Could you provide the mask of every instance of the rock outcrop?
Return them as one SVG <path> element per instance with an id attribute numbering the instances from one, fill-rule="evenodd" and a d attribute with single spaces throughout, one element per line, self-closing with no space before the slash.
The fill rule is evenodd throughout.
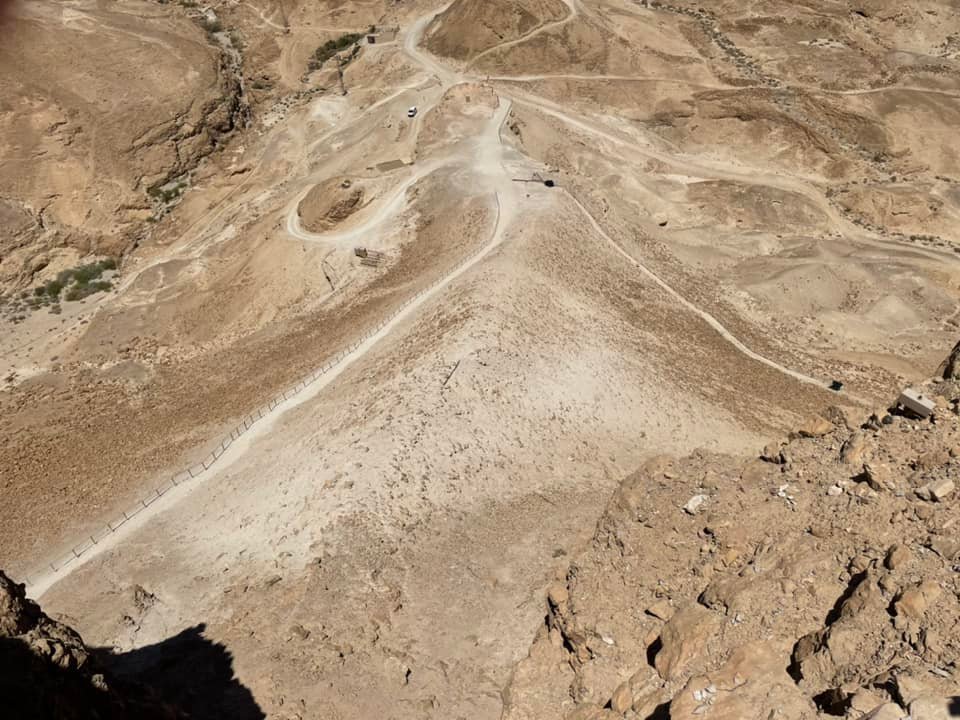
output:
<path id="1" fill-rule="evenodd" d="M 177 720 L 187 717 L 165 703 L 148 688 L 132 682 L 113 682 L 76 632 L 69 627 L 48 617 L 37 604 L 25 596 L 24 586 L 13 581 L 0 570 L 0 694 L 3 698 L 2 716 L 18 720 L 85 720 L 91 718 L 118 720 L 136 717 L 145 720 Z"/>
<path id="2" fill-rule="evenodd" d="M 548 591 L 545 622 L 505 694 L 507 720 L 547 718 L 735 719 L 754 718 L 947 718 L 960 706 L 960 580 L 960 545 L 955 536 L 960 523 L 960 502 L 953 490 L 960 473 L 960 382 L 930 382 L 925 391 L 939 403 L 931 418 L 921 421 L 881 410 L 859 423 L 857 412 L 835 407 L 803 423 L 785 440 L 769 444 L 754 458 L 735 458 L 699 452 L 684 459 L 656 457 L 624 481 L 611 498 L 590 544 Z M 688 511 L 690 497 L 703 498 L 695 512 Z"/>

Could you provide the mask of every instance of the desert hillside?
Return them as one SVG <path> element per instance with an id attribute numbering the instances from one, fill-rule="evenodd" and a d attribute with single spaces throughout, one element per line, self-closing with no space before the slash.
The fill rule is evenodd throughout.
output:
<path id="1" fill-rule="evenodd" d="M 546 617 L 525 660 L 520 662 L 505 693 L 505 719 L 517 719 L 715 718 L 949 718 L 957 701 L 958 595 L 955 570 L 960 551 L 951 531 L 957 521 L 959 385 L 951 381 L 932 383 L 925 390 L 938 404 L 928 421 L 881 410 L 865 418 L 835 408 L 800 425 L 787 437 L 770 443 L 754 457 L 734 458 L 701 452 L 684 458 L 657 456 L 624 480 L 613 494 L 586 549 L 574 557 L 545 594 Z"/>
<path id="2" fill-rule="evenodd" d="M 887 413 L 905 387 L 926 387 L 960 331 L 960 162 L 952 149 L 960 111 L 960 15 L 952 3 L 929 1 L 898 8 L 885 3 L 574 0 L 280 0 L 11 2 L 0 29 L 0 566 L 89 643 L 141 664 L 220 649 L 213 686 L 228 676 L 244 717 L 534 718 L 618 713 L 643 720 L 775 708 L 773 687 L 799 716 L 858 716 L 873 699 L 905 714 L 917 695 L 885 677 L 912 674 L 922 695 L 953 694 L 952 565 L 935 548 L 949 533 L 954 496 L 933 486 L 953 479 L 954 385 L 927 387 L 946 401 L 927 422 Z M 760 679 L 742 692 L 703 692 L 747 674 Z M 884 565 L 894 544 L 910 551 L 900 570 Z M 169 695 L 173 708 L 202 717 L 203 708 Z M 179 669 L 154 688 L 165 697 L 183 676 Z M 920 595 L 927 613 L 898 612 Z"/>
<path id="3" fill-rule="evenodd" d="M 434 18 L 426 33 L 426 47 L 436 54 L 462 60 L 469 60 L 504 43 L 521 42 L 537 31 L 542 30 L 546 23 L 561 20 L 569 13 L 568 6 L 563 0 L 516 0 L 485 2 L 481 0 L 463 0 L 451 4 Z"/>
<path id="4" fill-rule="evenodd" d="M 159 3 L 132 2 L 114 3 L 14 3 L 0 47 L 0 89 L 4 105 L 0 120 L 0 211 L 4 220 L 0 238 L 0 288 L 9 295 L 50 279 L 88 254 L 119 257 L 129 251 L 149 220 L 155 220 L 158 196 L 187 184 L 200 159 L 214 151 L 241 120 L 241 85 L 217 41 L 187 16 Z"/>

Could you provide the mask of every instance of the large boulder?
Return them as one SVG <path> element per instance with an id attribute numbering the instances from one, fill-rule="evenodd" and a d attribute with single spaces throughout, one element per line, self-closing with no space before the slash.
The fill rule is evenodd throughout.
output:
<path id="1" fill-rule="evenodd" d="M 692 678 L 670 703 L 669 716 L 672 720 L 698 720 L 705 717 L 715 720 L 766 720 L 771 717 L 782 717 L 797 720 L 813 719 L 817 717 L 817 710 L 809 698 L 801 692 L 786 671 L 786 650 L 780 650 L 765 641 L 757 641 L 738 648 L 720 669 L 702 676 Z"/>
<path id="2" fill-rule="evenodd" d="M 666 680 L 672 680 L 678 678 L 689 669 L 694 660 L 702 655 L 710 638 L 717 630 L 719 623 L 719 616 L 694 602 L 677 611 L 664 626 L 660 636 L 660 648 L 655 657 L 654 664 L 659 674 Z"/>

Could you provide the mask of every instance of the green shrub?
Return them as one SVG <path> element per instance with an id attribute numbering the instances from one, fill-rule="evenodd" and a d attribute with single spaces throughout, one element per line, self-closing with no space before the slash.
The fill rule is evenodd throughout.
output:
<path id="1" fill-rule="evenodd" d="M 37 297 L 32 299 L 36 302 L 40 300 L 47 302 L 58 300 L 61 292 L 65 289 L 64 299 L 68 301 L 78 300 L 100 291 L 110 290 L 112 286 L 110 282 L 99 279 L 104 270 L 112 270 L 116 268 L 116 260 L 112 258 L 107 258 L 101 261 L 86 264 L 60 272 L 55 280 L 49 282 L 35 290 Z"/>
<path id="2" fill-rule="evenodd" d="M 63 288 L 63 284 L 56 280 L 51 280 L 46 283 L 44 287 L 45 293 L 48 297 L 54 298 L 58 296 Z"/>
<path id="3" fill-rule="evenodd" d="M 321 46 L 316 49 L 308 63 L 309 70 L 313 71 L 318 69 L 329 59 L 335 55 L 338 51 L 356 43 L 364 36 L 358 33 L 348 33 L 336 39 L 329 40 Z"/>
<path id="4" fill-rule="evenodd" d="M 222 22 L 218 19 L 214 19 L 212 20 L 205 16 L 199 21 L 205 31 L 211 34 L 219 32 L 223 30 Z"/>

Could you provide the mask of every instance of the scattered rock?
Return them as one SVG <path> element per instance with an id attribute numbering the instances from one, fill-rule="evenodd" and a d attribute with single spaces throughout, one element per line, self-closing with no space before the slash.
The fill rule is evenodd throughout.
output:
<path id="1" fill-rule="evenodd" d="M 948 450 L 943 447 L 937 447 L 920 454 L 912 464 L 914 469 L 930 471 L 941 467 L 949 462 L 950 456 Z"/>
<path id="2" fill-rule="evenodd" d="M 305 628 L 300 624 L 293 624 L 290 629 L 292 633 L 301 639 L 304 640 L 308 639 L 310 635 L 310 631 Z"/>
<path id="3" fill-rule="evenodd" d="M 116 684 L 98 665 L 99 657 L 90 654 L 79 635 L 69 627 L 48 617 L 35 602 L 26 598 L 24 585 L 15 583 L 0 570 L 0 688 L 4 690 L 2 717 L 20 720 L 55 718 L 59 720 L 79 720 L 87 718 L 137 718 L 141 720 L 186 720 L 185 714 L 177 711 L 147 687 L 134 684 L 136 673 Z M 143 598 L 154 597 L 145 591 L 141 601 L 148 606 L 150 601 Z"/>
<path id="4" fill-rule="evenodd" d="M 767 462 L 777 464 L 784 464 L 784 457 L 782 449 L 782 443 L 777 442 L 767 444 L 761 452 L 761 459 Z"/>
<path id="5" fill-rule="evenodd" d="M 862 472 L 859 478 L 868 484 L 870 488 L 878 492 L 889 491 L 895 490 L 896 486 L 892 479 L 891 473 L 888 466 L 881 464 L 864 463 Z"/>
<path id="6" fill-rule="evenodd" d="M 698 494 L 689 499 L 682 509 L 690 515 L 696 514 L 701 506 L 709 499 L 707 495 L 702 494 Z"/>
<path id="7" fill-rule="evenodd" d="M 674 609 L 667 600 L 661 600 L 648 607 L 645 613 L 664 621 L 669 621 L 674 614 Z"/>
<path id="8" fill-rule="evenodd" d="M 849 702 L 849 714 L 858 718 L 875 710 L 887 701 L 887 697 L 877 692 L 865 689 L 861 689 L 854 693 Z"/>
<path id="9" fill-rule="evenodd" d="M 953 481 L 943 477 L 913 491 L 917 497 L 923 500 L 930 501 L 942 502 L 953 493 L 955 489 L 955 485 Z"/>
<path id="10" fill-rule="evenodd" d="M 565 720 L 619 720 L 620 715 L 611 710 L 605 709 L 597 705 L 581 705 L 565 716 Z"/>
<path id="11" fill-rule="evenodd" d="M 894 603 L 896 615 L 914 619 L 922 619 L 928 607 L 937 601 L 943 592 L 937 583 L 928 580 L 921 583 L 917 586 L 904 591 Z"/>
<path id="12" fill-rule="evenodd" d="M 133 587 L 134 604 L 139 611 L 144 612 L 153 606 L 157 600 L 156 596 L 145 589 L 140 585 L 138 584 Z"/>
<path id="13" fill-rule="evenodd" d="M 902 720 L 906 714 L 900 706 L 894 703 L 883 703 L 864 715 L 860 716 L 859 720 Z"/>
<path id="14" fill-rule="evenodd" d="M 930 538 L 925 545 L 946 561 L 953 562 L 960 556 L 960 539 L 955 539 L 951 537 L 936 536 Z"/>
<path id="15" fill-rule="evenodd" d="M 851 465 L 862 465 L 864 456 L 867 449 L 866 434 L 862 431 L 857 431 L 845 442 L 841 449 L 840 458 L 843 463 Z"/>
<path id="16" fill-rule="evenodd" d="M 763 641 L 756 641 L 736 649 L 726 663 L 717 671 L 691 679 L 681 691 L 676 694 L 669 707 L 669 720 L 734 720 L 778 718 L 788 718 L 792 720 L 812 720 L 818 716 L 812 701 L 801 692 L 785 670 L 787 663 L 784 652 Z"/>
<path id="17" fill-rule="evenodd" d="M 831 422 L 819 415 L 814 415 L 808 419 L 799 427 L 795 431 L 796 436 L 802 438 L 813 438 L 822 437 L 832 432 L 836 428 Z"/>
<path id="18" fill-rule="evenodd" d="M 895 570 L 906 564 L 911 559 L 912 555 L 909 549 L 901 545 L 893 545 L 888 551 L 884 561 L 885 566 L 891 570 Z"/>
<path id="19" fill-rule="evenodd" d="M 633 706 L 633 697 L 629 681 L 627 681 L 618 686 L 610 700 L 610 707 L 615 713 L 623 714 Z"/>
<path id="20" fill-rule="evenodd" d="M 960 341 L 953 348 L 945 362 L 942 377 L 947 380 L 960 378 Z"/>
<path id="21" fill-rule="evenodd" d="M 955 485 L 953 481 L 948 479 L 941 479 L 929 485 L 930 495 L 938 502 L 942 502 L 953 493 L 955 489 Z"/>
<path id="22" fill-rule="evenodd" d="M 807 689 L 818 691 L 836 687 L 856 673 L 876 673 L 875 661 L 863 648 L 876 635 L 892 631 L 886 610 L 888 605 L 874 572 L 868 571 L 856 576 L 840 599 L 839 605 L 831 614 L 831 621 L 826 626 L 799 639 L 794 647 L 790 674 L 803 679 Z"/>
<path id="23" fill-rule="evenodd" d="M 909 716 L 912 720 L 951 720 L 960 715 L 960 696 L 945 697 L 923 696 L 912 701 L 909 707 L 910 711 Z"/>
<path id="24" fill-rule="evenodd" d="M 853 430 L 856 426 L 856 422 L 852 419 L 850 411 L 846 408 L 836 405 L 832 405 L 825 410 L 823 417 L 838 427 L 843 428 L 849 431 Z"/>
<path id="25" fill-rule="evenodd" d="M 549 587 L 547 594 L 549 602 L 553 605 L 554 608 L 559 608 L 565 605 L 569 598 L 569 593 L 565 584 L 561 582 L 555 582 Z"/>

